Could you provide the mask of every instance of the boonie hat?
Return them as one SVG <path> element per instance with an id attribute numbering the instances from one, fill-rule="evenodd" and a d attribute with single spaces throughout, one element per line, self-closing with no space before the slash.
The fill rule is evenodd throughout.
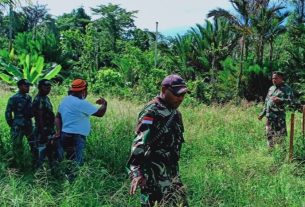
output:
<path id="1" fill-rule="evenodd" d="M 164 78 L 161 85 L 166 87 L 170 87 L 171 88 L 174 95 L 178 95 L 189 92 L 189 90 L 187 88 L 185 81 L 180 76 L 176 74 L 172 74 Z"/>
<path id="2" fill-rule="evenodd" d="M 31 86 L 32 84 L 26 79 L 20 79 L 17 83 L 18 88 L 19 86 L 24 85 Z"/>
<path id="3" fill-rule="evenodd" d="M 71 85 L 70 90 L 70 91 L 74 92 L 78 92 L 83 90 L 86 89 L 87 85 L 86 81 L 81 79 L 77 79 L 73 80 L 73 81 Z"/>

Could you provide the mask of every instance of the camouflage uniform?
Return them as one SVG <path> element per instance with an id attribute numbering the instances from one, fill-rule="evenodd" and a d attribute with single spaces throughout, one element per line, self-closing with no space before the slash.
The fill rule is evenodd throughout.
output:
<path id="1" fill-rule="evenodd" d="M 260 114 L 261 117 L 266 116 L 267 119 L 266 124 L 266 133 L 269 147 L 273 147 L 275 143 L 282 143 L 284 139 L 284 138 L 287 134 L 286 124 L 286 120 L 285 105 L 289 105 L 291 106 L 293 105 L 294 97 L 292 89 L 286 84 L 285 85 L 284 83 L 277 86 L 274 86 L 276 85 L 270 87 L 267 95 L 265 100 L 265 104 L 263 110 Z M 281 103 L 277 104 L 272 101 L 271 97 L 277 97 L 281 99 Z"/>
<path id="2" fill-rule="evenodd" d="M 183 185 L 180 180 L 178 163 L 180 155 L 181 146 L 184 141 L 183 135 L 184 129 L 180 112 L 175 109 L 169 109 L 160 97 L 156 97 L 140 112 L 136 132 L 136 136 L 133 143 L 131 154 L 127 165 L 128 171 L 132 179 L 141 175 L 146 178 L 146 186 L 141 188 L 141 202 L 142 206 L 153 206 L 156 201 L 165 205 L 169 204 L 174 205 L 182 202 L 186 207 L 185 191 Z"/>
<path id="3" fill-rule="evenodd" d="M 36 150 L 36 158 L 37 164 L 36 162 L 37 167 L 41 166 L 46 156 L 47 156 L 51 165 L 52 165 L 52 163 L 55 159 L 55 155 L 56 149 L 54 149 L 55 145 L 56 144 L 51 144 L 50 137 L 55 134 L 55 128 L 54 130 L 55 125 L 54 122 L 55 116 L 53 112 L 53 107 L 48 96 L 37 95 L 34 99 L 32 107 L 33 113 L 35 120 L 35 126 L 34 131 Z M 43 117 L 43 122 L 41 123 L 39 122 L 40 116 L 39 118 L 39 113 L 42 113 Z"/>
<path id="4" fill-rule="evenodd" d="M 19 166 L 22 164 L 19 158 L 23 156 L 23 149 L 22 142 L 23 136 L 26 136 L 28 140 L 32 154 L 34 153 L 34 146 L 32 132 L 32 119 L 31 121 L 32 114 L 31 112 L 32 100 L 31 96 L 19 92 L 9 98 L 5 113 L 5 117 L 8 124 L 11 128 L 11 132 L 14 162 Z"/>

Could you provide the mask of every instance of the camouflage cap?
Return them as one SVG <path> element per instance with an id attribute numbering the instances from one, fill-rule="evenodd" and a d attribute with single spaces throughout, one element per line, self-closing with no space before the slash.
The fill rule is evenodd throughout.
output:
<path id="1" fill-rule="evenodd" d="M 172 74 L 164 78 L 161 85 L 166 87 L 170 87 L 171 88 L 174 95 L 178 95 L 189 92 L 189 90 L 187 88 L 185 81 L 184 82 L 183 78 L 176 74 Z"/>
<path id="2" fill-rule="evenodd" d="M 38 86 L 38 87 L 45 86 L 51 86 L 52 85 L 50 81 L 51 80 L 43 79 L 39 81 Z"/>
<path id="3" fill-rule="evenodd" d="M 26 79 L 20 79 L 17 83 L 18 88 L 19 86 L 24 85 L 31 86 L 32 84 Z"/>

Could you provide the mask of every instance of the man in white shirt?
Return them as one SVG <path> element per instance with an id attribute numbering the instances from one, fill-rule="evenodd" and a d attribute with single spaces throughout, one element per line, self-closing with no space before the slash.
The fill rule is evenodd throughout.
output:
<path id="1" fill-rule="evenodd" d="M 86 100 L 87 94 L 87 82 L 81 79 L 75 79 L 72 83 L 69 91 L 69 95 L 63 98 L 59 106 L 58 111 L 55 122 L 56 128 L 57 129 L 56 136 L 60 137 L 61 149 L 61 159 L 63 159 L 63 150 L 66 154 L 66 158 L 70 160 L 74 160 L 77 165 L 82 165 L 84 161 L 83 153 L 85 146 L 86 142 L 86 138 L 89 134 L 91 126 L 90 123 L 90 116 L 103 117 L 107 109 L 107 101 L 103 98 L 98 99 L 95 103 L 101 105 L 100 108 L 97 107 Z"/>

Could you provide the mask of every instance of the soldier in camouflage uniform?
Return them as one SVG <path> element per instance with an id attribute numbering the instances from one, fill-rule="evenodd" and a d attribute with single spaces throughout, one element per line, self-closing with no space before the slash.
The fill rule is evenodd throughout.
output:
<path id="1" fill-rule="evenodd" d="M 35 120 L 35 124 L 34 133 L 36 149 L 36 167 L 40 168 L 47 155 L 49 162 L 52 167 L 55 160 L 56 146 L 55 140 L 51 137 L 55 134 L 55 124 L 54 122 L 55 116 L 53 112 L 53 107 L 48 96 L 46 96 L 50 93 L 51 87 L 51 82 L 45 79 L 39 80 L 38 87 L 39 91 L 36 97 L 34 98 L 32 106 L 33 113 Z"/>
<path id="2" fill-rule="evenodd" d="M 183 79 L 177 75 L 170 75 L 163 80 L 162 85 L 161 94 L 148 103 L 140 113 L 136 130 L 136 136 L 133 143 L 130 157 L 127 166 L 131 179 L 130 194 L 134 194 L 139 185 L 141 189 L 141 204 L 146 207 L 150 206 L 154 206 L 156 202 L 161 205 L 178 205 L 187 206 L 184 187 L 180 180 L 178 163 L 180 155 L 181 146 L 184 141 L 183 134 L 184 130 L 181 113 L 177 109 L 182 102 L 188 90 Z"/>
<path id="3" fill-rule="evenodd" d="M 5 113 L 5 117 L 7 122 L 11 129 L 12 144 L 13 158 L 13 167 L 15 164 L 18 168 L 23 165 L 21 158 L 23 158 L 23 150 L 22 141 L 24 136 L 26 136 L 28 140 L 32 154 L 34 154 L 34 146 L 32 132 L 32 114 L 31 110 L 32 104 L 32 99 L 30 95 L 28 95 L 30 86 L 30 82 L 25 79 L 20 79 L 17 83 L 19 90 L 16 94 L 9 98 L 6 109 Z"/>
<path id="4" fill-rule="evenodd" d="M 284 142 L 284 138 L 287 134 L 286 124 L 286 120 L 285 105 L 293 106 L 294 101 L 294 97 L 292 89 L 288 85 L 284 83 L 284 78 L 283 80 L 284 74 L 281 72 L 277 71 L 272 73 L 272 78 L 273 86 L 270 87 L 267 95 L 265 100 L 265 104 L 262 112 L 259 114 L 258 119 L 261 120 L 265 115 L 267 119 L 266 124 L 266 132 L 269 148 L 273 148 L 276 143 L 280 144 Z"/>

